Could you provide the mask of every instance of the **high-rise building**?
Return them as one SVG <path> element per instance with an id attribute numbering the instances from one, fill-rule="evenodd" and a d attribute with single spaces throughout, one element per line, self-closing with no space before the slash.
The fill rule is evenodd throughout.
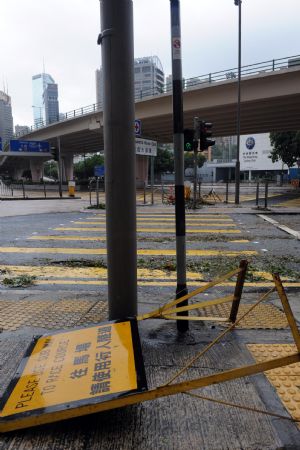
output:
<path id="1" fill-rule="evenodd" d="M 32 80 L 33 103 L 32 107 L 33 109 L 34 125 L 37 126 L 47 125 L 59 120 L 58 87 L 51 75 L 44 73 L 33 75 Z"/>
<path id="2" fill-rule="evenodd" d="M 135 98 L 156 95 L 164 92 L 164 74 L 162 66 L 160 59 L 156 56 L 137 58 L 134 61 L 134 84 Z"/>
<path id="3" fill-rule="evenodd" d="M 103 72 L 102 68 L 96 70 L 96 101 L 98 108 L 103 107 L 103 94 L 104 90 L 103 81 Z"/>
<path id="4" fill-rule="evenodd" d="M 164 92 L 164 73 L 160 59 L 156 56 L 151 56 L 147 57 L 137 58 L 134 61 L 134 93 L 136 99 L 159 94 Z M 103 94 L 104 90 L 103 83 L 103 73 L 102 68 L 96 70 L 96 102 L 101 108 L 103 104 Z"/>
<path id="5" fill-rule="evenodd" d="M 15 125 L 15 135 L 17 136 L 21 136 L 30 132 L 30 128 L 28 126 L 24 125 L 17 125 L 19 124 Z"/>
<path id="6" fill-rule="evenodd" d="M 11 98 L 5 92 L 1 91 L 0 92 L 0 136 L 2 139 L 2 144 L 3 146 L 12 138 L 13 134 L 13 121 L 11 103 Z"/>

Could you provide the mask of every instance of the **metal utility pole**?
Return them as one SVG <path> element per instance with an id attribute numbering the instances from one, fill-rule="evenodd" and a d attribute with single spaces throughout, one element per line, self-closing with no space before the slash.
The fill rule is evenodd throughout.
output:
<path id="1" fill-rule="evenodd" d="M 239 16 L 238 23 L 238 88 L 237 111 L 237 155 L 235 173 L 235 204 L 239 204 L 240 200 L 240 126 L 241 104 L 240 106 L 241 100 L 241 6 L 242 0 L 234 0 L 234 4 L 238 7 L 238 18 Z"/>
<path id="2" fill-rule="evenodd" d="M 61 146 L 60 137 L 57 137 L 57 141 L 58 157 L 58 166 L 59 184 L 59 195 L 61 199 L 62 197 L 62 188 L 63 172 L 63 167 L 61 153 Z"/>
<path id="3" fill-rule="evenodd" d="M 133 7 L 132 0 L 100 0 L 101 22 L 101 32 L 97 42 L 102 45 L 102 62 L 104 85 L 104 104 L 103 108 L 104 124 L 105 174 L 106 206 L 106 220 L 108 283 L 109 319 L 113 320 L 136 316 L 137 312 L 137 283 L 136 216 L 135 144 L 134 127 L 134 72 L 133 29 Z"/>
<path id="4" fill-rule="evenodd" d="M 186 275 L 186 240 L 185 217 L 184 180 L 184 155 L 183 110 L 182 79 L 181 40 L 180 13 L 180 4 L 179 0 L 170 0 L 171 14 L 171 40 L 172 62 L 173 107 L 173 128 L 174 150 L 175 178 L 175 205 L 176 227 L 176 253 L 177 275 L 177 281 L 176 298 L 179 298 L 187 294 Z M 188 330 L 189 325 L 187 320 L 178 320 L 177 326 L 178 331 L 184 332 Z M 185 301 L 177 305 L 184 306 L 189 302 Z M 184 315 L 188 315 L 187 311 Z"/>

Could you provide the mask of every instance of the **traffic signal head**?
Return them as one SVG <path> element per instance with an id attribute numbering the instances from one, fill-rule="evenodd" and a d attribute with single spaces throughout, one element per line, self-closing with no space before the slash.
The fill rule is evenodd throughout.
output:
<path id="1" fill-rule="evenodd" d="M 53 155 L 53 159 L 56 161 L 60 160 L 59 159 L 59 157 L 58 148 L 56 147 L 51 147 L 51 154 Z"/>
<path id="2" fill-rule="evenodd" d="M 197 149 L 198 147 L 198 142 L 195 138 L 195 131 L 192 129 L 185 129 L 184 132 L 184 151 L 193 151 Z"/>
<path id="3" fill-rule="evenodd" d="M 200 151 L 203 151 L 208 149 L 208 147 L 215 145 L 215 141 L 211 139 L 212 135 L 212 130 L 213 124 L 209 122 L 202 121 L 200 124 Z"/>

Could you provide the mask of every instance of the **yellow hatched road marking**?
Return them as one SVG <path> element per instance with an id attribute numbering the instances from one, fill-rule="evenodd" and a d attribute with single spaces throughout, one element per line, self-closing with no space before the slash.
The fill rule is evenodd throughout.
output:
<path id="1" fill-rule="evenodd" d="M 106 241 L 106 237 L 105 236 L 101 236 L 97 237 L 97 236 L 92 237 L 80 236 L 71 236 L 67 235 L 63 236 L 56 236 L 52 235 L 46 236 L 38 236 L 34 235 L 36 236 L 31 236 L 26 239 L 31 240 L 38 240 L 45 241 L 49 240 L 58 241 Z M 241 240 L 235 239 L 237 240 L 230 240 L 226 242 L 235 243 L 248 243 L 251 241 L 242 239 Z"/>
<path id="2" fill-rule="evenodd" d="M 194 217 L 192 218 L 186 217 L 186 222 L 214 222 L 218 220 L 222 222 L 234 222 L 232 219 L 228 218 L 217 217 L 211 218 L 202 218 Z M 163 223 L 167 221 L 170 221 L 175 222 L 175 217 L 169 218 L 157 218 L 151 217 L 147 218 L 143 217 L 141 218 L 137 217 L 137 222 L 141 221 L 142 222 L 146 221 L 153 222 L 158 222 Z M 90 218 L 85 218 L 86 222 L 73 222 L 76 223 L 94 223 L 99 224 L 97 223 L 101 222 L 105 223 L 105 219 L 89 217 Z M 98 222 L 87 222 L 87 220 L 95 220 Z"/>
<path id="3" fill-rule="evenodd" d="M 49 284 L 60 285 L 74 285 L 74 283 L 81 285 L 86 285 L 107 286 L 107 280 L 58 280 L 52 279 L 48 281 L 46 280 L 37 280 L 36 283 L 38 285 L 45 285 Z M 158 281 L 144 281 L 138 280 L 138 286 L 150 286 L 167 287 L 171 287 L 176 286 L 177 282 L 175 281 L 168 281 L 164 282 Z M 274 286 L 274 282 L 245 282 L 244 287 L 263 288 L 269 288 Z M 208 282 L 190 281 L 187 286 L 196 286 L 198 287 L 205 286 Z M 285 287 L 289 287 L 300 288 L 300 282 L 285 282 Z M 217 286 L 230 287 L 235 287 L 236 283 L 234 282 L 222 282 Z"/>
<path id="4" fill-rule="evenodd" d="M 241 231 L 237 229 L 187 229 L 185 233 L 220 233 L 225 234 L 241 233 Z M 53 229 L 56 231 L 80 231 L 105 232 L 107 228 L 101 227 L 58 227 Z M 171 229 L 163 228 L 138 228 L 136 232 L 157 233 L 175 233 L 175 228 L 169 228 Z"/>
<path id="5" fill-rule="evenodd" d="M 107 275 L 107 269 L 104 267 L 69 267 L 66 265 L 47 265 L 43 266 L 21 265 L 0 265 L 0 270 L 7 272 L 11 276 L 16 276 L 30 273 L 31 275 L 46 278 L 63 278 L 67 277 L 72 278 L 102 278 L 106 279 Z M 177 275 L 175 271 L 170 272 L 165 270 L 138 268 L 137 271 L 137 275 L 139 279 L 159 280 L 176 280 Z M 206 279 L 206 275 L 201 272 L 197 272 L 187 271 L 186 275 L 189 280 L 202 280 Z M 273 279 L 272 274 L 268 272 L 254 271 L 253 275 L 263 278 L 267 281 L 272 281 Z M 290 281 L 290 278 L 286 277 L 285 276 L 284 281 Z"/>
<path id="6" fill-rule="evenodd" d="M 108 251 L 104 248 L 94 249 L 70 248 L 61 248 L 57 247 L 53 248 L 44 247 L 44 248 L 35 247 L 31 248 L 27 247 L 0 247 L 0 253 L 21 253 L 28 254 L 32 253 L 71 254 L 98 255 L 106 255 Z M 202 250 L 190 249 L 186 251 L 187 256 L 217 256 L 221 255 L 224 256 L 253 255 L 257 255 L 259 252 L 246 250 L 236 251 L 212 250 Z M 176 249 L 138 249 L 137 251 L 137 255 L 159 256 L 176 256 Z"/>
<path id="7" fill-rule="evenodd" d="M 185 217 L 188 218 L 230 218 L 230 216 L 229 215 L 215 214 L 186 214 Z M 175 218 L 175 214 L 137 214 L 137 218 Z M 106 218 L 105 214 L 95 214 L 95 215 L 91 217 L 87 217 L 87 219 L 94 219 L 98 217 L 102 218 Z"/>
<path id="8" fill-rule="evenodd" d="M 54 235 L 46 236 L 39 236 L 35 235 L 27 238 L 29 240 L 54 240 L 61 241 L 59 240 L 66 241 L 105 241 L 107 237 L 103 236 L 95 237 L 70 236 L 66 235 L 67 236 L 52 236 Z"/>
<path id="9" fill-rule="evenodd" d="M 186 225 L 193 226 L 193 227 L 198 226 L 214 226 L 221 227 L 219 226 L 226 227 L 236 227 L 237 225 L 233 223 L 219 223 L 221 222 L 205 223 L 200 222 L 194 223 L 190 223 L 186 222 Z M 72 223 L 82 225 L 102 225 L 101 223 L 95 222 L 87 222 L 75 221 Z M 158 224 L 157 223 L 153 224 L 153 223 L 149 221 L 149 223 L 144 224 L 143 222 L 141 225 L 145 226 L 150 226 L 151 229 L 151 225 L 157 226 L 159 225 L 166 226 L 170 226 L 170 224 L 165 224 L 164 221 Z"/>

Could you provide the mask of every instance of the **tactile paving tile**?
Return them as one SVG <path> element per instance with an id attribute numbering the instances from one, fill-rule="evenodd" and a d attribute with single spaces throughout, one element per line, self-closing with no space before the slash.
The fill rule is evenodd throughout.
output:
<path id="1" fill-rule="evenodd" d="M 282 329 L 287 327 L 288 323 L 285 314 L 273 305 L 267 304 L 258 304 L 237 326 L 237 328 L 254 329 Z M 205 308 L 199 310 L 199 316 L 208 316 L 229 318 L 231 307 L 231 303 L 223 303 L 225 304 L 215 305 Z M 253 304 L 240 304 L 237 319 L 247 312 L 252 305 Z"/>
<path id="2" fill-rule="evenodd" d="M 82 316 L 92 307 L 95 302 L 87 300 L 62 300 L 52 304 L 49 308 L 40 312 L 34 316 L 34 319 L 29 320 L 26 325 L 41 327 L 49 329 L 58 329 L 63 328 L 72 327 L 78 324 Z"/>
<path id="3" fill-rule="evenodd" d="M 300 421 L 300 363 L 296 363 L 284 367 L 270 370 L 265 372 L 265 374 L 268 379 L 275 388 L 282 402 L 290 414 L 295 420 Z M 262 362 L 267 360 L 290 355 L 290 354 L 298 352 L 296 346 L 292 344 L 248 344 L 247 346 L 257 362 Z M 300 428 L 300 423 L 298 425 Z"/>
<path id="4" fill-rule="evenodd" d="M 38 301 L 34 300 L 24 300 L 22 301 L 4 301 L 0 303 L 0 330 L 7 331 L 14 331 L 22 327 L 40 327 L 48 329 L 56 329 L 72 327 L 78 324 L 83 316 L 92 309 L 97 302 L 86 300 L 63 300 L 56 302 L 52 300 Z M 91 314 L 91 319 L 94 317 Z M 104 315 L 106 319 L 107 314 Z"/>
<path id="5" fill-rule="evenodd" d="M 23 300 L 18 302 L 14 301 L 1 302 L 0 317 L 0 329 L 7 331 L 14 331 L 22 326 L 29 324 L 33 321 L 37 314 L 40 314 L 51 305 L 54 301 L 37 301 Z M 7 304 L 3 309 L 2 306 L 5 302 Z"/>
<path id="6" fill-rule="evenodd" d="M 98 323 L 104 321 L 108 319 L 108 303 L 103 301 L 98 301 L 87 313 L 87 314 L 82 317 L 78 323 L 78 325 L 93 324 Z"/>

